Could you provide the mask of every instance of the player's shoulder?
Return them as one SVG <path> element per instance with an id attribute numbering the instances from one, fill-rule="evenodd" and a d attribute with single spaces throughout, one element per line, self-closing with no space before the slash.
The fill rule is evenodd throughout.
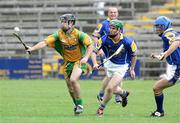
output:
<path id="1" fill-rule="evenodd" d="M 162 35 L 162 37 L 169 38 L 167 39 L 177 36 L 175 35 L 179 35 L 177 32 L 172 29 L 165 31 Z"/>
<path id="2" fill-rule="evenodd" d="M 109 24 L 109 20 L 107 18 L 105 21 L 104 19 L 101 23 L 102 25 Z"/>
<path id="3" fill-rule="evenodd" d="M 132 46 L 132 45 L 137 47 L 137 42 L 132 38 L 125 36 L 123 38 L 123 42 L 126 47 Z"/>
<path id="4" fill-rule="evenodd" d="M 78 33 L 82 32 L 82 31 L 76 28 L 74 28 L 73 31 L 74 33 Z"/>
<path id="5" fill-rule="evenodd" d="M 123 39 L 126 43 L 130 43 L 133 42 L 133 39 L 127 36 L 123 35 Z"/>
<path id="6" fill-rule="evenodd" d="M 74 28 L 73 33 L 73 34 L 78 35 L 86 35 L 88 34 L 76 28 Z"/>

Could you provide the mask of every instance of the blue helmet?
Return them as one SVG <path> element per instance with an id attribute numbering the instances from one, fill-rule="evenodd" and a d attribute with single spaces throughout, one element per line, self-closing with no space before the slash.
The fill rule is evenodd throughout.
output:
<path id="1" fill-rule="evenodd" d="M 157 28 L 162 31 L 164 31 L 168 29 L 168 28 L 172 28 L 172 21 L 168 18 L 165 16 L 158 16 L 160 17 L 156 17 L 158 18 L 156 19 L 154 24 L 156 28 Z"/>

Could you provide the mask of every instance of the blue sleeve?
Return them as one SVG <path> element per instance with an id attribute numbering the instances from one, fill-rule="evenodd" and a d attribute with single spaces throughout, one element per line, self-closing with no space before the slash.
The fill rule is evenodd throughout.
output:
<path id="1" fill-rule="evenodd" d="M 136 54 L 137 49 L 137 45 L 136 41 L 133 40 L 129 38 L 126 38 L 125 47 L 126 49 L 127 47 L 127 50 L 130 56 L 135 56 Z"/>

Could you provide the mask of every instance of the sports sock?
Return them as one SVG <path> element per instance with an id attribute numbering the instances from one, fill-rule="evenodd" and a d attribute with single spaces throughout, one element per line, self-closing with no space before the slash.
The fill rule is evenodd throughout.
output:
<path id="1" fill-rule="evenodd" d="M 102 97 L 104 96 L 104 91 L 101 90 L 99 93 L 99 96 Z"/>
<path id="2" fill-rule="evenodd" d="M 104 108 L 107 107 L 103 104 L 100 104 L 99 109 L 104 110 Z"/>
<path id="3" fill-rule="evenodd" d="M 164 97 L 163 92 L 161 95 L 157 96 L 155 96 L 155 99 L 157 107 L 157 111 L 161 113 L 164 112 L 163 109 L 163 101 Z"/>
<path id="4" fill-rule="evenodd" d="M 126 91 L 124 89 L 120 95 L 122 97 L 126 97 L 127 95 Z"/>
<path id="5" fill-rule="evenodd" d="M 76 104 L 77 106 L 76 101 L 74 98 L 72 99 L 75 106 Z"/>
<path id="6" fill-rule="evenodd" d="M 78 105 L 82 105 L 82 99 L 75 99 L 75 104 Z"/>

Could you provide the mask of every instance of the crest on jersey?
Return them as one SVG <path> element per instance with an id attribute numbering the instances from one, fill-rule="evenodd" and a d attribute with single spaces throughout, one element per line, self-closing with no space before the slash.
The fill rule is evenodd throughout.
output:
<path id="1" fill-rule="evenodd" d="M 131 45 L 131 48 L 134 53 L 137 49 L 136 43 L 133 41 Z"/>

